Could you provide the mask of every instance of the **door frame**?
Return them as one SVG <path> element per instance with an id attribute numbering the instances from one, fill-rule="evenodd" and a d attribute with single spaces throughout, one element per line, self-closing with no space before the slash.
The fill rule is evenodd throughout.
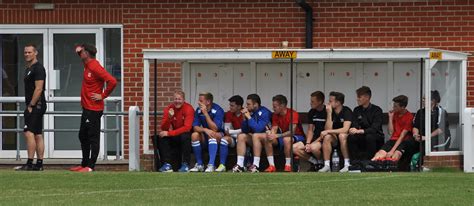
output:
<path id="1" fill-rule="evenodd" d="M 4 27 L 0 25 L 0 34 L 34 34 L 43 35 L 43 58 L 38 60 L 43 64 L 45 68 L 48 68 L 49 66 L 47 59 L 47 54 L 49 53 L 48 40 L 48 29 L 42 28 L 24 28 L 26 27 L 18 28 Z M 11 158 L 15 158 L 17 154 L 16 150 L 3 150 L 1 142 L 4 136 L 0 135 L 0 157 Z M 3 100 L 20 101 L 20 104 L 24 104 L 24 96 L 18 97 L 19 96 L 13 97 L 6 97 L 0 96 L 0 99 Z M 43 133 L 43 136 L 45 145 L 49 144 L 48 133 Z M 20 150 L 20 157 L 27 157 L 27 150 Z M 44 158 L 49 158 L 49 154 L 45 151 Z M 49 85 L 45 85 L 46 87 L 45 95 L 47 94 Z M 16 114 L 5 114 L 4 116 L 16 116 Z M 20 132 L 20 138 L 23 138 L 23 134 Z M 45 129 L 48 123 L 44 122 Z"/>

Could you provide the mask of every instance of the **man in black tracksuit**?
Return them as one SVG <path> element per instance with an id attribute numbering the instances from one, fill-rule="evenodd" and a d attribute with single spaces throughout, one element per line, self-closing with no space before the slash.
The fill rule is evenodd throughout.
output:
<path id="1" fill-rule="evenodd" d="M 370 87 L 364 86 L 356 90 L 358 106 L 354 108 L 353 115 L 352 125 L 349 130 L 348 145 L 351 160 L 368 160 L 375 155 L 375 154 L 380 148 L 384 141 L 384 136 L 382 128 L 382 124 L 383 114 L 382 109 L 378 106 L 370 103 L 371 95 Z"/>
<path id="2" fill-rule="evenodd" d="M 413 137 L 417 142 L 412 141 L 410 142 L 415 149 L 415 152 L 420 150 L 420 142 L 422 143 L 421 154 L 424 158 L 425 152 L 425 138 L 431 138 L 431 150 L 436 152 L 439 148 L 443 148 L 445 150 L 449 149 L 450 143 L 451 134 L 449 129 L 448 114 L 446 110 L 439 105 L 441 98 L 440 93 L 436 90 L 431 91 L 431 92 L 431 133 L 428 135 L 425 134 L 425 107 L 418 110 L 415 116 L 413 126 Z M 423 105 L 425 105 L 425 98 L 423 97 Z M 421 160 L 423 164 L 423 158 Z"/>

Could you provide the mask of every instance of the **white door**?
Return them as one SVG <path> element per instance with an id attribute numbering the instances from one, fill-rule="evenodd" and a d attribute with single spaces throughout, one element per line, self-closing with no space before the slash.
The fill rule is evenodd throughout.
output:
<path id="1" fill-rule="evenodd" d="M 0 84 L 0 111 L 14 111 L 18 109 L 22 112 L 25 108 L 24 97 L 24 85 L 23 81 L 25 68 L 25 62 L 23 54 L 25 44 L 36 44 L 39 53 L 37 58 L 46 68 L 48 67 L 47 56 L 48 51 L 47 42 L 47 29 L 12 29 L 2 28 L 0 31 Z M 22 133 L 18 133 L 14 131 L 18 126 L 21 129 L 24 123 L 23 116 L 18 117 L 16 114 L 2 114 L 0 117 L 0 128 L 11 130 L 0 132 L 0 158 L 15 158 L 17 154 L 16 150 L 18 146 L 20 150 L 20 157 L 23 158 L 27 156 L 26 151 L 26 144 Z M 45 143 L 48 144 L 47 133 L 44 133 L 45 139 Z M 44 157 L 48 157 L 47 151 Z"/>
<path id="2" fill-rule="evenodd" d="M 93 45 L 97 45 L 98 52 L 96 56 L 103 66 L 103 56 L 100 38 L 101 33 L 100 29 L 50 29 L 48 34 L 50 52 L 49 59 L 50 65 L 48 82 L 50 91 L 48 95 L 49 100 L 48 111 L 81 111 L 80 98 L 80 94 L 83 75 L 83 64 L 75 51 L 75 46 L 79 44 L 88 43 Z M 51 158 L 78 158 L 82 157 L 80 148 L 80 144 L 77 131 L 66 131 L 72 129 L 79 129 L 80 121 L 80 115 L 76 114 L 54 114 L 46 117 L 48 129 L 54 129 L 57 131 L 49 132 L 48 139 L 49 139 L 48 150 Z M 101 140 L 103 136 L 101 132 Z"/>

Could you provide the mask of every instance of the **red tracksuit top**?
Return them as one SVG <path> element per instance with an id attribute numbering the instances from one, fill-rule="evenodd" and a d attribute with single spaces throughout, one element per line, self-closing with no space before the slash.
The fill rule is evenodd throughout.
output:
<path id="1" fill-rule="evenodd" d="M 104 99 L 108 97 L 115 87 L 116 87 L 117 83 L 116 79 L 107 72 L 100 64 L 95 58 L 86 63 L 84 68 L 82 85 L 81 94 L 81 103 L 82 107 L 88 110 L 97 111 L 104 111 Z M 92 100 L 92 93 L 102 94 L 102 100 L 98 101 Z M 105 82 L 107 86 L 105 90 L 103 90 Z"/>
<path id="2" fill-rule="evenodd" d="M 194 118 L 194 109 L 190 104 L 185 102 L 178 110 L 173 103 L 164 109 L 163 117 L 161 125 L 161 131 L 168 131 L 168 136 L 177 136 L 186 132 L 190 132 L 191 131 Z M 174 111 L 170 115 L 170 110 Z"/>

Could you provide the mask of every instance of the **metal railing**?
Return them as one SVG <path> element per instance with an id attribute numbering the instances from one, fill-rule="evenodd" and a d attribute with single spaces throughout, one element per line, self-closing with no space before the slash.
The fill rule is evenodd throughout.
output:
<path id="1" fill-rule="evenodd" d="M 120 149 L 120 138 L 121 128 L 119 124 L 119 120 L 121 116 L 128 116 L 129 120 L 128 128 L 129 130 L 129 171 L 140 171 L 140 127 L 141 129 L 140 120 L 143 116 L 143 112 L 140 111 L 138 106 L 130 106 L 129 111 L 128 112 L 118 111 L 108 111 L 104 107 L 104 124 L 105 129 L 100 130 L 104 133 L 104 160 L 107 160 L 107 133 L 116 132 L 116 160 L 120 159 L 120 152 L 124 153 Z M 23 116 L 23 111 L 20 110 L 20 103 L 25 102 L 21 100 L 17 99 L 15 100 L 0 100 L 0 103 L 16 103 L 16 111 L 0 111 L 0 115 L 13 115 L 17 117 L 16 121 L 17 127 L 16 129 L 6 129 L 0 128 L 0 132 L 17 132 L 16 140 L 17 160 L 20 160 L 20 134 L 24 130 L 20 128 L 20 117 Z M 50 115 L 54 114 L 63 115 L 81 115 L 83 111 L 49 111 L 44 114 Z M 116 128 L 112 129 L 107 129 L 107 116 L 116 116 Z M 78 132 L 80 129 L 44 129 L 43 132 Z M 61 100 L 57 101 L 48 101 L 48 103 L 79 103 L 76 101 L 68 101 Z M 118 110 L 120 100 L 107 100 L 106 102 L 114 102 L 116 110 Z M 150 112 L 149 115 L 162 115 L 162 112 Z M 148 141 L 148 138 L 143 138 L 143 141 Z M 142 147 L 145 147 L 144 143 Z"/>
<path id="2" fill-rule="evenodd" d="M 104 129 L 101 129 L 101 132 L 104 133 L 104 141 L 103 148 L 104 152 L 103 159 L 106 160 L 108 159 L 108 146 L 107 141 L 108 137 L 107 133 L 115 133 L 116 143 L 116 149 L 115 160 L 120 160 L 120 154 L 124 154 L 120 146 L 121 138 L 120 138 L 122 130 L 120 126 L 120 122 L 121 116 L 128 115 L 128 112 L 119 111 L 120 107 L 119 105 L 122 100 L 105 100 L 103 116 L 104 118 Z M 0 128 L 0 132 L 16 132 L 16 160 L 20 160 L 20 137 L 23 130 L 20 126 L 20 117 L 23 116 L 23 111 L 20 110 L 21 103 L 24 103 L 24 99 L 13 98 L 15 99 L 6 99 L 0 100 L 0 103 L 16 103 L 16 110 L 4 111 L 0 111 L 0 115 L 16 115 L 16 128 L 8 129 Z M 49 115 L 81 115 L 83 111 L 48 111 L 44 114 Z M 79 129 L 44 129 L 43 132 L 79 132 Z M 107 116 L 115 116 L 116 123 L 115 128 L 111 129 L 107 128 Z M 79 101 L 67 100 L 56 100 L 52 101 L 48 101 L 47 103 L 79 103 Z M 115 104 L 115 111 L 107 111 L 107 102 L 111 102 Z"/>

